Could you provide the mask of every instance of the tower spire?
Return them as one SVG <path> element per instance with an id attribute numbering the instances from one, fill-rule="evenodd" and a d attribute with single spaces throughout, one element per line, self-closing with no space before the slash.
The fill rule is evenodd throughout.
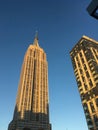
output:
<path id="1" fill-rule="evenodd" d="M 38 31 L 36 31 L 35 37 L 38 41 Z"/>
<path id="2" fill-rule="evenodd" d="M 33 44 L 38 47 L 39 47 L 38 38 L 38 31 L 36 31 L 35 38 Z"/>

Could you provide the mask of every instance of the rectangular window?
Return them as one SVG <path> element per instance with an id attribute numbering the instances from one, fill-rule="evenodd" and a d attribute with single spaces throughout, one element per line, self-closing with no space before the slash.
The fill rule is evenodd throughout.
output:
<path id="1" fill-rule="evenodd" d="M 91 80 L 90 78 L 89 83 L 89 84 L 92 89 L 93 85 Z"/>
<path id="2" fill-rule="evenodd" d="M 98 117 L 95 115 L 93 116 L 96 127 L 98 127 Z"/>
<path id="3" fill-rule="evenodd" d="M 84 86 L 85 90 L 88 90 L 88 87 L 85 83 Z"/>
<path id="4" fill-rule="evenodd" d="M 84 69 L 86 72 L 87 68 L 86 65 L 84 63 Z"/>
<path id="5" fill-rule="evenodd" d="M 96 105 L 98 108 L 98 98 L 95 99 Z"/>
<path id="6" fill-rule="evenodd" d="M 86 75 L 88 79 L 90 76 L 87 70 Z"/>
<path id="7" fill-rule="evenodd" d="M 93 114 L 94 111 L 95 112 L 94 104 L 91 102 L 90 101 L 90 106 Z"/>

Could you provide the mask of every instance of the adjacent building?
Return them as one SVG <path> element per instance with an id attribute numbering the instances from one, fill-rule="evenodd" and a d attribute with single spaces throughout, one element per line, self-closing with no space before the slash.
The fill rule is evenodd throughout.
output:
<path id="1" fill-rule="evenodd" d="M 49 119 L 49 108 L 48 89 L 48 65 L 47 61 L 46 54 L 43 49 L 39 46 L 38 39 L 37 35 L 34 40 L 34 43 L 29 46 L 25 55 L 21 71 L 19 84 L 18 89 L 17 97 L 16 100 L 16 104 L 13 118 L 11 122 L 8 127 L 8 130 L 51 130 L 51 125 Z"/>
<path id="2" fill-rule="evenodd" d="M 98 130 L 98 42 L 86 36 L 83 36 L 71 51 L 70 54 L 74 71 L 74 72 L 76 79 L 82 103 L 86 119 L 89 130 Z"/>
<path id="3" fill-rule="evenodd" d="M 88 13 L 95 18 L 98 19 L 98 0 L 92 0 L 88 7 L 87 8 Z"/>

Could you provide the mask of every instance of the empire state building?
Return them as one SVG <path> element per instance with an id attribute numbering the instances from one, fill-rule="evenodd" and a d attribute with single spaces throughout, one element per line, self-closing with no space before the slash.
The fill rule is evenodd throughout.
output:
<path id="1" fill-rule="evenodd" d="M 19 84 L 18 89 L 17 97 L 16 99 L 16 103 L 15 107 L 14 114 L 13 118 L 8 127 L 8 130 L 51 130 L 51 125 L 49 122 L 49 109 L 48 90 L 48 65 L 46 57 L 46 54 L 43 49 L 39 46 L 37 34 L 34 40 L 34 43 L 29 46 L 24 57 L 24 59 L 21 71 Z"/>

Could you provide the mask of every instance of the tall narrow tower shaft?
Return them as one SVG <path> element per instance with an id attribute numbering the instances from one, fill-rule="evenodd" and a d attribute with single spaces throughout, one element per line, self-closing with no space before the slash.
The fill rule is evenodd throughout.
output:
<path id="1" fill-rule="evenodd" d="M 16 100 L 16 104 L 13 119 L 9 126 L 8 130 L 50 130 L 51 128 L 51 126 L 49 122 L 49 111 L 48 92 L 48 65 L 45 52 L 44 51 L 39 45 L 37 36 L 36 38 L 35 36 L 34 42 L 33 44 L 29 46 L 25 55 L 21 71 L 19 84 L 18 89 L 17 97 Z"/>

